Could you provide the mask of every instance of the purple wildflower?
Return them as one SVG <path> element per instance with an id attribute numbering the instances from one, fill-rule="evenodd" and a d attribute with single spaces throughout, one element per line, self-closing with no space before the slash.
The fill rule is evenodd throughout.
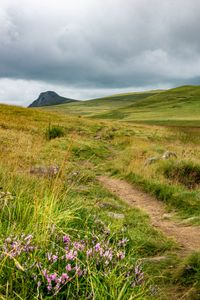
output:
<path id="1" fill-rule="evenodd" d="M 66 235 L 64 236 L 63 237 L 63 241 L 65 244 L 69 244 L 71 241 L 70 237 Z"/>
<path id="2" fill-rule="evenodd" d="M 72 268 L 71 264 L 67 264 L 66 266 L 66 270 L 69 271 L 73 270 L 72 269 Z"/>
<path id="3" fill-rule="evenodd" d="M 91 248 L 87 250 L 87 253 L 86 251 L 87 256 L 91 256 L 93 252 L 93 249 Z"/>
<path id="4" fill-rule="evenodd" d="M 118 242 L 118 246 L 125 246 L 129 240 L 127 239 L 129 238 L 124 238 Z"/>
<path id="5" fill-rule="evenodd" d="M 55 281 L 57 278 L 57 273 L 53 273 L 55 274 L 51 274 L 49 277 L 51 281 Z"/>
<path id="6" fill-rule="evenodd" d="M 100 243 L 97 243 L 94 247 L 95 251 L 98 252 L 100 252 L 98 251 L 102 248 L 101 247 Z"/>
<path id="7" fill-rule="evenodd" d="M 53 255 L 52 258 L 53 263 L 54 263 L 58 260 L 58 256 L 57 255 Z"/>

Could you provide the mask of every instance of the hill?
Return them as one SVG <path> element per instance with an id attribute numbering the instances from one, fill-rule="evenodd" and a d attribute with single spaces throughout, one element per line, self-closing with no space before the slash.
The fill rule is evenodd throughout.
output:
<path id="1" fill-rule="evenodd" d="M 86 101 L 77 103 L 73 103 L 67 106 L 63 105 L 48 108 L 52 110 L 65 112 L 66 110 L 72 114 L 85 115 L 94 118 L 128 121 L 129 122 L 140 122 L 148 124 L 152 124 L 182 126 L 188 125 L 195 126 L 200 126 L 200 86 L 184 86 L 180 87 L 162 91 L 155 91 L 136 93 L 122 94 Z"/>
<path id="2" fill-rule="evenodd" d="M 64 104 L 72 102 L 74 102 L 78 101 L 73 99 L 62 97 L 53 91 L 46 91 L 48 92 L 43 92 L 39 95 L 38 99 L 37 99 L 30 104 L 29 107 L 37 107 L 48 106 L 55 105 Z"/>

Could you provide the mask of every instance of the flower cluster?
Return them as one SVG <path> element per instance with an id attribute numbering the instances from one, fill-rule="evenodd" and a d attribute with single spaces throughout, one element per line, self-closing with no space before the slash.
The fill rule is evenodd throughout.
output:
<path id="1" fill-rule="evenodd" d="M 143 272 L 141 264 L 137 264 L 130 270 L 129 270 L 127 274 L 127 278 L 129 278 L 130 282 L 132 287 L 139 286 L 143 285 L 144 281 L 144 272 Z"/>
<path id="2" fill-rule="evenodd" d="M 100 274 L 109 274 L 114 268 L 119 270 L 119 274 L 122 267 L 126 270 L 127 278 L 126 278 L 132 287 L 142 285 L 144 280 L 144 275 L 139 264 L 130 269 L 126 264 L 120 263 L 125 259 L 126 253 L 125 249 L 128 239 L 124 238 L 114 243 L 105 237 L 102 240 L 102 237 L 85 238 L 84 240 L 73 240 L 70 236 L 66 235 L 59 237 L 56 243 L 55 242 L 51 243 L 51 251 L 44 253 L 42 248 L 37 247 L 32 243 L 33 235 L 22 235 L 18 237 L 11 236 L 5 239 L 2 248 L 3 257 L 7 256 L 15 261 L 20 261 L 22 265 L 21 271 L 25 272 L 26 276 L 30 275 L 29 279 L 34 281 L 34 285 L 39 293 L 42 295 L 56 295 L 62 290 L 70 285 L 79 283 L 84 281 L 91 270 L 100 271 Z M 35 251 L 35 255 L 30 254 Z"/>
<path id="3" fill-rule="evenodd" d="M 32 240 L 33 236 L 29 234 L 30 235 L 26 235 L 22 234 L 22 235 L 18 237 L 18 236 L 13 237 L 13 236 L 8 237 L 4 240 L 3 247 L 2 256 L 7 256 L 11 258 L 14 258 L 19 256 L 23 253 L 28 253 L 32 252 L 37 248 L 32 244 Z"/>

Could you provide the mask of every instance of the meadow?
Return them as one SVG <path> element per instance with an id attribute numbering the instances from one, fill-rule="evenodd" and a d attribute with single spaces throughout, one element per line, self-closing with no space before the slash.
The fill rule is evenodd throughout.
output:
<path id="1" fill-rule="evenodd" d="M 0 251 L 0 299 L 170 299 L 199 299 L 200 291 L 200 254 L 196 252 L 181 256 L 180 244 L 164 235 L 159 229 L 152 226 L 148 214 L 127 204 L 103 187 L 98 180 L 99 175 L 113 176 L 125 179 L 165 203 L 167 212 L 173 213 L 172 218 L 189 225 L 199 226 L 200 158 L 199 117 L 196 109 L 191 117 L 187 107 L 179 119 L 175 120 L 176 126 L 157 126 L 162 118 L 157 107 L 157 117 L 146 116 L 145 121 L 139 118 L 135 124 L 130 116 L 131 122 L 122 122 L 121 117 L 109 119 L 114 103 L 120 112 L 123 104 L 120 96 L 115 96 L 120 98 L 118 102 L 112 98 L 102 108 L 99 100 L 100 115 L 94 114 L 95 106 L 91 100 L 82 110 L 83 104 L 66 104 L 64 111 L 61 107 L 53 107 L 42 110 L 0 105 L 0 234 L 1 238 Z M 140 94 L 135 95 L 135 109 L 141 109 L 149 97 L 162 97 L 162 90 L 146 94 L 147 99 L 142 99 Z M 160 159 L 166 151 L 175 152 L 177 157 L 166 160 Z M 176 125 L 185 118 L 192 126 Z M 127 111 L 133 111 L 130 107 L 131 95 L 127 95 Z M 151 156 L 157 158 L 153 164 L 145 164 Z M 155 257 L 167 257 L 163 260 L 154 260 Z M 151 120 L 154 124 L 148 124 Z"/>
<path id="2" fill-rule="evenodd" d="M 181 86 L 181 87 L 165 90 L 158 90 L 146 92 L 122 94 L 96 99 L 76 103 L 53 106 L 48 109 L 77 115 L 83 115 L 95 118 L 114 120 L 154 125 L 177 126 L 187 126 L 200 127 L 200 86 Z"/>

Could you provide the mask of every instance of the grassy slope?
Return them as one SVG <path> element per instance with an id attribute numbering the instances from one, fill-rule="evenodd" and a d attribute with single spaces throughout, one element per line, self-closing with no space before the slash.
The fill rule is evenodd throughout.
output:
<path id="1" fill-rule="evenodd" d="M 158 161 L 155 165 L 144 168 L 144 162 L 149 156 L 160 155 L 166 150 L 176 151 L 179 161 L 192 161 L 197 166 L 200 161 L 199 141 L 196 130 L 192 129 L 188 132 L 143 125 L 135 125 L 116 122 L 98 121 L 41 111 L 1 105 L 0 110 L 0 186 L 3 191 L 9 191 L 15 196 L 14 200 L 6 201 L 0 211 L 0 225 L 1 246 L 6 237 L 22 233 L 33 234 L 35 243 L 40 246 L 35 256 L 48 266 L 43 254 L 48 251 L 57 251 L 56 245 L 60 246 L 59 237 L 65 234 L 70 234 L 73 239 L 83 239 L 87 236 L 92 239 L 96 237 L 101 244 L 106 244 L 107 240 L 112 241 L 112 247 L 116 247 L 119 239 L 125 236 L 130 240 L 126 248 L 126 259 L 122 266 L 115 262 L 114 267 L 110 269 L 96 269 L 96 263 L 90 265 L 90 270 L 87 276 L 73 283 L 67 289 L 70 299 L 82 299 L 91 294 L 97 299 L 130 299 L 134 297 L 141 299 L 172 299 L 177 299 L 179 281 L 182 285 L 183 274 L 178 276 L 176 286 L 172 282 L 173 271 L 170 267 L 179 265 L 179 260 L 174 258 L 174 244 L 150 226 L 148 217 L 139 211 L 128 207 L 101 187 L 95 179 L 96 175 L 111 172 L 127 178 L 132 182 L 136 182 L 145 189 L 157 195 L 161 195 L 160 199 L 165 201 L 168 208 L 175 209 L 181 218 L 196 217 L 195 222 L 199 221 L 198 216 L 199 190 L 191 191 L 183 185 L 163 175 L 164 168 L 163 163 Z M 20 270 L 19 261 L 23 268 L 24 257 L 9 261 L 8 257 L 1 262 L 1 268 L 3 276 L 0 280 L 0 295 L 3 299 L 34 298 L 38 292 L 30 273 Z M 166 254 L 172 257 L 166 262 L 144 265 L 145 275 L 145 283 L 132 288 L 125 284 L 126 280 L 124 266 L 134 265 L 139 258 Z M 61 172 L 57 178 L 30 175 L 31 166 L 57 165 L 61 167 Z M 49 141 L 45 140 L 45 130 L 49 127 L 49 122 L 62 126 L 66 136 Z M 125 215 L 122 219 L 114 218 L 107 213 L 112 212 Z M 51 265 L 52 270 L 62 271 L 62 265 Z M 40 290 L 45 300 L 47 293 L 43 284 Z M 65 299 L 66 295 L 65 287 L 62 292 L 57 299 Z M 191 285 L 190 278 L 183 283 L 187 290 Z M 105 234 L 101 227 L 109 229 L 110 235 Z M 156 291 L 156 296 L 151 294 L 152 285 Z M 180 270 L 180 274 L 184 273 L 186 264 Z M 172 189 L 170 197 L 166 197 Z M 173 294 L 169 296 L 171 289 Z M 199 275 L 194 272 L 193 276 Z"/>
<path id="2" fill-rule="evenodd" d="M 123 95 L 114 95 L 111 97 L 87 101 L 83 103 L 72 104 L 68 105 L 63 105 L 51 108 L 50 109 L 77 114 L 91 116 L 95 118 L 108 119 L 117 119 L 125 121 L 140 122 L 150 124 L 182 126 L 187 125 L 196 126 L 200 126 L 200 86 L 184 86 L 166 91 L 127 94 Z"/>

